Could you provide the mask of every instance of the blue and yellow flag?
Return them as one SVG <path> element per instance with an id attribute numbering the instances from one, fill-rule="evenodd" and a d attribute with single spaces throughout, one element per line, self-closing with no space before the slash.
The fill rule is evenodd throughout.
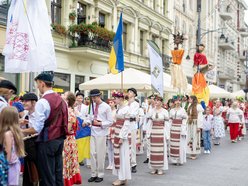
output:
<path id="1" fill-rule="evenodd" d="M 123 26 L 122 17 L 122 13 L 121 13 L 119 22 L 116 34 L 114 38 L 113 44 L 110 55 L 109 60 L 109 65 L 110 71 L 112 74 L 116 74 L 120 72 L 124 71 L 124 62 L 123 45 L 122 40 Z"/>

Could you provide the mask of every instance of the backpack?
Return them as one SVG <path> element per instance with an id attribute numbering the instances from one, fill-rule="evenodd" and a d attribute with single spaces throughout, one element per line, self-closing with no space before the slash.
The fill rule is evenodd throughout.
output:
<path id="1" fill-rule="evenodd" d="M 8 182 L 8 162 L 6 158 L 6 152 L 5 152 L 3 147 L 0 143 L 0 185 L 3 186 L 7 186 Z"/>

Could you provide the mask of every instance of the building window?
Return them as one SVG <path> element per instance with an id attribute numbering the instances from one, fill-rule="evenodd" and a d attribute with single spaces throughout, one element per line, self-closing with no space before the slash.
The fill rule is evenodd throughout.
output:
<path id="1" fill-rule="evenodd" d="M 75 92 L 80 90 L 79 87 L 80 84 L 85 82 L 85 77 L 83 76 L 76 75 L 75 78 Z"/>
<path id="2" fill-rule="evenodd" d="M 183 0 L 182 9 L 183 7 L 183 12 L 186 12 L 186 2 L 187 1 Z"/>
<path id="3" fill-rule="evenodd" d="M 152 35 L 152 42 L 153 40 L 156 44 L 156 38 L 158 38 L 154 35 Z"/>
<path id="4" fill-rule="evenodd" d="M 156 0 L 153 0 L 153 9 L 156 10 Z"/>
<path id="5" fill-rule="evenodd" d="M 0 0 L 0 25 L 6 25 L 7 21 L 8 9 L 10 2 L 7 0 L 1 2 Z"/>
<path id="6" fill-rule="evenodd" d="M 140 31 L 140 54 L 143 55 L 144 53 L 144 31 Z"/>
<path id="7" fill-rule="evenodd" d="M 86 5 L 83 4 L 79 2 L 77 4 L 77 22 L 78 24 L 82 23 L 86 23 Z"/>
<path id="8" fill-rule="evenodd" d="M 101 13 L 99 13 L 99 26 L 104 27 L 105 27 L 105 14 Z"/>
<path id="9" fill-rule="evenodd" d="M 125 23 L 123 23 L 123 47 L 125 51 L 127 48 L 127 24 Z"/>
<path id="10" fill-rule="evenodd" d="M 54 91 L 59 93 L 63 93 L 67 91 L 70 91 L 70 75 L 68 74 L 59 73 L 55 72 L 54 75 L 54 85 L 53 89 Z"/>
<path id="11" fill-rule="evenodd" d="M 167 0 L 163 0 L 163 15 L 166 15 L 167 11 L 166 12 L 167 8 Z"/>
<path id="12" fill-rule="evenodd" d="M 51 0 L 51 18 L 53 25 L 54 23 L 61 24 L 61 8 L 62 8 L 61 4 L 61 0 Z"/>
<path id="13" fill-rule="evenodd" d="M 164 54 L 165 54 L 165 40 L 162 40 L 162 49 L 161 53 Z"/>

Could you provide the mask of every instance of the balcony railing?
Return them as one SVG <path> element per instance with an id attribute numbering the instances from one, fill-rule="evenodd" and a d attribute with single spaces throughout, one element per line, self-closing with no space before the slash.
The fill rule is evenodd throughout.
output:
<path id="1" fill-rule="evenodd" d="M 84 34 L 80 34 L 79 38 L 77 40 L 77 47 L 87 47 L 108 52 L 110 52 L 112 46 L 112 42 L 108 40 L 103 39 L 96 36 L 90 37 L 89 36 L 89 35 Z"/>
<path id="2" fill-rule="evenodd" d="M 229 39 L 227 38 L 223 39 L 219 39 L 218 45 L 220 49 L 221 48 L 224 50 L 235 50 L 235 46 L 233 41 L 229 41 Z"/>
<path id="3" fill-rule="evenodd" d="M 232 18 L 232 13 L 230 7 L 230 5 L 223 5 L 220 7 L 220 11 L 219 14 L 222 19 L 226 21 L 233 19 Z"/>

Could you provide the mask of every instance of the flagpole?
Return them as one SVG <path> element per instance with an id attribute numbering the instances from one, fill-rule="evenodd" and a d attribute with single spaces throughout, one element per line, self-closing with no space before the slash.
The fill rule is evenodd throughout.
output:
<path id="1" fill-rule="evenodd" d="M 121 73 L 121 92 L 123 92 L 123 70 Z"/>

